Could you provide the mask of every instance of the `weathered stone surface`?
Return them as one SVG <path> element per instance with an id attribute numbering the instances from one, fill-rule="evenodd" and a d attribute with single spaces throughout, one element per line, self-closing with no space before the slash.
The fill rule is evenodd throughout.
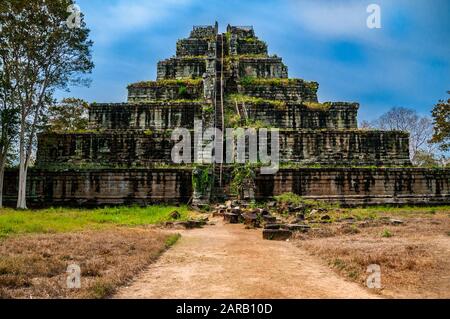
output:
<path id="1" fill-rule="evenodd" d="M 333 103 L 331 107 L 326 111 L 309 108 L 301 104 L 287 103 L 285 108 L 279 108 L 270 104 L 260 104 L 256 105 L 248 102 L 246 106 L 249 118 L 265 123 L 268 125 L 281 128 L 304 129 L 357 129 L 357 113 L 359 105 L 355 103 Z"/>
<path id="2" fill-rule="evenodd" d="M 307 232 L 311 227 L 309 225 L 299 224 L 289 224 L 285 226 L 286 229 L 291 231 L 294 232 Z"/>
<path id="3" fill-rule="evenodd" d="M 446 169 L 438 170 L 433 170 L 417 168 L 305 168 L 301 169 L 281 169 L 276 175 L 270 176 L 258 175 L 256 182 L 257 187 L 256 198 L 261 199 L 278 195 L 288 192 L 293 192 L 306 198 L 317 199 L 333 202 L 339 202 L 343 205 L 405 204 L 417 204 L 450 203 L 450 170 Z"/>
<path id="4" fill-rule="evenodd" d="M 148 102 L 136 104 L 127 104 L 123 103 L 117 104 L 94 104 L 90 106 L 89 119 L 91 127 L 109 130 L 123 130 L 138 129 L 145 130 L 172 129 L 180 127 L 190 129 L 194 129 L 194 120 L 202 120 L 202 110 L 205 104 L 201 102 L 191 102 L 186 101 L 182 102 Z"/>
<path id="5" fill-rule="evenodd" d="M 284 225 L 280 224 L 266 224 L 265 226 L 264 224 L 264 229 L 268 229 L 275 230 L 281 229 Z"/>
<path id="6" fill-rule="evenodd" d="M 202 57 L 177 57 L 158 62 L 157 71 L 157 80 L 170 79 L 197 78 L 201 78 L 206 71 L 207 65 L 206 58 Z"/>
<path id="7" fill-rule="evenodd" d="M 238 73 L 240 77 L 246 77 L 269 78 L 288 78 L 288 71 L 287 66 L 284 65 L 281 58 L 277 57 L 244 57 L 238 60 L 237 65 Z"/>
<path id="8" fill-rule="evenodd" d="M 244 220 L 244 223 L 245 225 L 257 228 L 260 227 L 260 219 L 259 219 L 257 214 L 245 213 L 241 215 Z"/>
<path id="9" fill-rule="evenodd" d="M 173 219 L 178 219 L 182 216 L 181 215 L 178 211 L 172 211 L 174 212 L 170 213 L 169 217 Z"/>
<path id="10" fill-rule="evenodd" d="M 391 224 L 398 226 L 399 225 L 403 225 L 404 223 L 404 221 L 397 219 L 391 219 L 389 220 Z"/>
<path id="11" fill-rule="evenodd" d="M 300 79 L 296 80 L 290 80 L 290 83 L 276 85 L 263 83 L 255 84 L 238 85 L 238 93 L 249 96 L 261 98 L 269 100 L 279 100 L 287 102 L 299 102 L 306 101 L 317 102 L 317 97 L 318 83 L 314 82 L 309 82 Z"/>
<path id="12" fill-rule="evenodd" d="M 271 229 L 264 229 L 263 232 L 263 239 L 268 240 L 273 240 L 284 241 L 292 237 L 292 232 L 288 230 L 282 229 L 275 229 L 277 230 Z"/>
<path id="13" fill-rule="evenodd" d="M 176 227 L 182 227 L 187 229 L 191 229 L 200 228 L 206 225 L 207 224 L 207 220 L 203 219 L 198 219 L 200 220 L 192 220 L 177 222 L 173 223 L 173 226 Z"/>
<path id="14" fill-rule="evenodd" d="M 128 86 L 128 102 L 137 102 L 160 101 L 183 100 L 197 100 L 203 98 L 203 85 L 202 81 L 195 81 L 193 85 L 188 81 L 176 81 L 173 83 L 169 83 L 162 81 L 160 82 L 151 81 L 147 82 L 143 82 L 132 84 Z"/>
<path id="15" fill-rule="evenodd" d="M 233 213 L 226 213 L 222 216 L 224 216 L 224 221 L 228 222 L 232 224 L 236 224 L 240 222 L 240 219 L 241 215 Z"/>
<path id="16" fill-rule="evenodd" d="M 98 133 L 56 134 L 44 134 L 39 136 L 39 145 L 37 155 L 37 165 L 44 166 L 61 163 L 83 164 L 87 163 L 112 167 L 137 167 L 135 166 L 147 167 L 156 163 L 171 163 L 171 151 L 176 142 L 171 140 L 171 135 L 161 131 L 150 132 L 140 131 L 128 131 L 110 132 Z"/>
<path id="17" fill-rule="evenodd" d="M 146 170 L 136 169 L 100 169 L 96 170 L 90 169 L 56 171 L 29 169 L 27 186 L 28 202 L 31 206 L 65 205 L 82 206 L 121 205 L 146 205 L 162 203 L 186 203 L 192 195 L 191 171 L 175 169 L 150 169 Z M 5 178 L 4 201 L 9 204 L 14 204 L 17 197 L 18 174 L 17 170 L 7 170 Z"/>
<path id="18" fill-rule="evenodd" d="M 277 219 L 276 218 L 275 216 L 265 215 L 267 216 L 263 216 L 263 220 L 267 223 L 275 223 Z"/>

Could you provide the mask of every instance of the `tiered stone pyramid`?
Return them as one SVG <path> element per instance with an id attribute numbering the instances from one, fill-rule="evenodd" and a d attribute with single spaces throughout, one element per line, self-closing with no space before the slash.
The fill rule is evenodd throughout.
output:
<path id="1" fill-rule="evenodd" d="M 188 38 L 177 41 L 176 56 L 158 63 L 157 80 L 135 83 L 128 86 L 128 102 L 118 104 L 92 104 L 90 108 L 90 128 L 85 132 L 69 134 L 41 134 L 39 138 L 36 168 L 31 174 L 30 193 L 36 202 L 47 203 L 112 204 L 178 201 L 187 202 L 194 193 L 191 176 L 194 165 L 177 165 L 172 162 L 171 152 L 175 142 L 171 138 L 172 130 L 181 127 L 193 130 L 195 121 L 201 122 L 204 127 L 216 127 L 223 130 L 227 127 L 275 127 L 280 129 L 280 143 L 281 169 L 275 176 L 255 176 L 255 197 L 261 199 L 289 191 L 308 197 L 342 202 L 348 204 L 399 203 L 449 203 L 450 170 L 436 171 L 412 168 L 409 158 L 408 134 L 403 132 L 366 130 L 358 129 L 357 121 L 358 103 L 338 102 L 319 102 L 317 94 L 319 83 L 288 78 L 288 69 L 279 57 L 269 55 L 267 45 L 256 36 L 253 28 L 228 26 L 226 33 L 219 33 L 217 25 L 195 27 Z M 221 166 L 225 173 L 218 184 L 216 171 L 211 172 L 215 181 L 209 192 L 232 196 L 228 187 L 233 177 L 230 169 L 226 164 Z"/>

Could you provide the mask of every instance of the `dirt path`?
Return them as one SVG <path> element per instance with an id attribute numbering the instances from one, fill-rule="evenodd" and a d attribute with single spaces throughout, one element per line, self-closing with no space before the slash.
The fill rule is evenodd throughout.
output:
<path id="1" fill-rule="evenodd" d="M 217 225 L 189 231 L 183 231 L 179 242 L 146 270 L 138 276 L 130 286 L 122 288 L 115 297 L 120 298 L 282 298 L 373 298 L 377 296 L 357 285 L 344 280 L 316 259 L 288 242 L 262 241 L 261 230 L 247 230 L 241 225 L 230 225 L 217 221 Z"/>

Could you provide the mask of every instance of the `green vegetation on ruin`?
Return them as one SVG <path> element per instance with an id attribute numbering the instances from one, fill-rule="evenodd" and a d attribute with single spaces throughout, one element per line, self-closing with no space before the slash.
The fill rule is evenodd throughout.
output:
<path id="1" fill-rule="evenodd" d="M 135 83 L 129 85 L 128 88 L 141 88 L 154 87 L 182 85 L 189 86 L 198 86 L 202 84 L 203 80 L 202 78 L 184 78 L 182 79 L 166 79 L 155 81 L 143 81 Z"/>
<path id="2" fill-rule="evenodd" d="M 202 60 L 207 58 L 207 56 L 203 55 L 196 55 L 198 56 L 191 55 L 188 55 L 180 57 L 181 59 L 186 60 Z"/>
<path id="3" fill-rule="evenodd" d="M 309 110 L 322 111 L 327 111 L 331 108 L 332 104 L 333 103 L 328 102 L 322 103 L 309 101 L 306 101 L 301 103 L 309 109 Z"/>
<path id="4" fill-rule="evenodd" d="M 274 107 L 277 109 L 281 110 L 285 110 L 286 108 L 286 104 L 284 101 L 272 100 L 264 99 L 241 94 L 232 94 L 227 96 L 227 98 L 228 102 L 233 103 L 246 103 L 255 105 L 260 106 L 269 105 Z"/>
<path id="5" fill-rule="evenodd" d="M 299 79 L 277 78 L 260 78 L 248 76 L 240 79 L 239 84 L 244 86 L 259 85 L 285 86 L 298 84 L 301 83 L 307 83 L 303 80 Z"/>
<path id="6" fill-rule="evenodd" d="M 256 170 L 259 165 L 250 163 L 242 164 L 237 163 L 233 165 L 232 176 L 230 187 L 231 192 L 239 197 L 243 195 L 244 190 L 248 189 L 253 185 L 248 184 L 253 184 L 256 177 Z"/>
<path id="7" fill-rule="evenodd" d="M 268 58 L 267 55 L 263 54 L 240 54 L 236 55 L 227 56 L 223 59 L 225 59 L 225 65 L 227 66 L 232 62 L 238 61 L 242 59 L 263 59 Z"/>
<path id="8" fill-rule="evenodd" d="M 329 210 L 338 208 L 340 206 L 337 204 L 320 201 L 310 199 L 306 199 L 301 196 L 298 195 L 291 192 L 288 192 L 274 197 L 274 198 L 278 203 L 283 204 L 292 205 L 296 206 L 305 205 L 311 208 L 320 209 L 325 209 Z"/>
<path id="9" fill-rule="evenodd" d="M 155 224 L 174 220 L 170 217 L 170 213 L 176 210 L 180 213 L 181 217 L 179 220 L 188 220 L 192 214 L 187 206 L 184 205 L 179 207 L 155 205 L 155 206 L 142 207 L 134 206 L 129 207 L 123 206 L 92 209 L 62 208 L 53 208 L 25 211 L 15 210 L 8 208 L 4 208 L 0 209 L 0 238 L 13 235 L 39 233 L 59 233 L 77 231 L 90 229 L 94 230 L 117 226 L 141 226 Z"/>
<path id="10" fill-rule="evenodd" d="M 167 108 L 177 104 L 198 104 L 206 102 L 202 99 L 195 98 L 197 99 L 183 99 L 163 100 L 145 100 L 145 99 L 137 101 L 131 101 L 127 104 L 134 105 L 142 105 L 149 104 L 156 105 L 159 107 Z"/>
<path id="11" fill-rule="evenodd" d="M 205 195 L 211 189 L 213 182 L 212 166 L 210 165 L 196 165 L 192 174 L 192 186 L 194 191 L 200 194 Z"/>

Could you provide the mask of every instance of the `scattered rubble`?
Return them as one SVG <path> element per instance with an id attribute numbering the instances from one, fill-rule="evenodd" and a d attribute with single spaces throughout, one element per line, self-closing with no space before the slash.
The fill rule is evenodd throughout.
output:
<path id="1" fill-rule="evenodd" d="M 264 229 L 263 232 L 263 239 L 270 240 L 278 240 L 283 241 L 287 240 L 292 237 L 292 232 L 288 230 L 284 229 Z"/>
<path id="2" fill-rule="evenodd" d="M 181 218 L 181 214 L 177 211 L 172 211 L 174 212 L 170 213 L 170 218 L 177 220 Z"/>

